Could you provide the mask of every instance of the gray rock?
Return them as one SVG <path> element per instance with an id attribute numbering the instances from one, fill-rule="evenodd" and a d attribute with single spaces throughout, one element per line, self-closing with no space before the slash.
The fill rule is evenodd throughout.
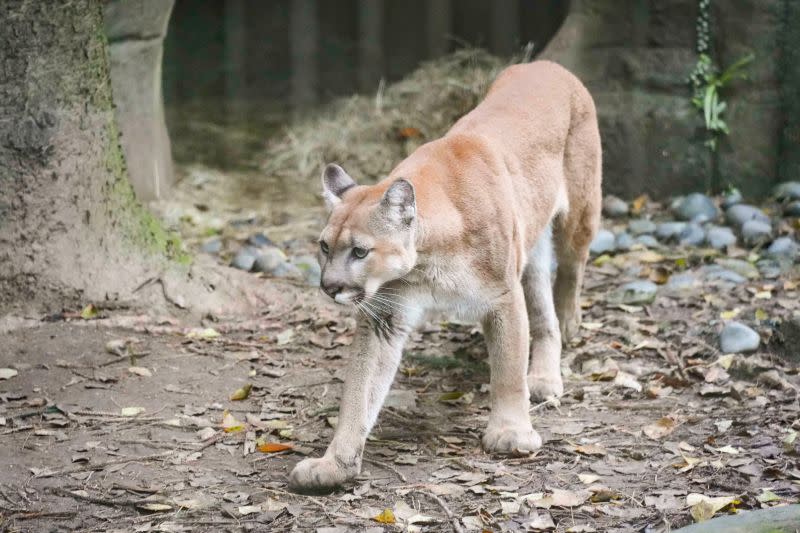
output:
<path id="1" fill-rule="evenodd" d="M 769 258 L 763 258 L 756 262 L 756 267 L 762 277 L 766 279 L 775 279 L 779 277 L 791 266 L 790 264 L 791 260 L 785 257 L 774 256 Z"/>
<path id="2" fill-rule="evenodd" d="M 753 246 L 765 243 L 771 238 L 772 232 L 772 228 L 770 224 L 757 220 L 747 220 L 741 228 L 743 242 L 749 246 Z"/>
<path id="3" fill-rule="evenodd" d="M 259 252 L 251 247 L 244 247 L 238 251 L 231 263 L 231 266 L 238 269 L 251 272 Z"/>
<path id="4" fill-rule="evenodd" d="M 760 342 L 760 337 L 758 333 L 749 327 L 737 321 L 732 321 L 725 326 L 720 336 L 720 346 L 723 353 L 741 353 L 752 352 L 758 349 Z"/>
<path id="5" fill-rule="evenodd" d="M 681 232 L 678 238 L 680 243 L 685 246 L 698 246 L 704 243 L 706 238 L 706 234 L 703 228 L 697 224 L 693 223 L 689 223 Z"/>
<path id="6" fill-rule="evenodd" d="M 600 229 L 590 245 L 590 252 L 594 254 L 601 254 L 612 251 L 614 250 L 615 242 L 615 237 L 613 233 L 605 229 Z"/>
<path id="7" fill-rule="evenodd" d="M 774 196 L 780 200 L 786 199 L 793 200 L 800 200 L 800 182 L 796 181 L 792 181 L 790 182 L 785 182 L 778 185 L 774 190 Z"/>
<path id="8" fill-rule="evenodd" d="M 794 201 L 787 205 L 784 211 L 784 215 L 792 217 L 800 217 L 800 201 Z"/>
<path id="9" fill-rule="evenodd" d="M 703 269 L 702 273 L 707 281 L 719 281 L 736 284 L 740 284 L 746 282 L 748 279 L 735 271 L 726 269 L 718 265 L 709 265 Z"/>
<path id="10" fill-rule="evenodd" d="M 767 256 L 794 258 L 800 254 L 800 246 L 793 238 L 786 236 L 780 237 L 774 240 L 768 248 L 766 252 Z"/>
<path id="11" fill-rule="evenodd" d="M 203 243 L 201 247 L 201 251 L 205 253 L 212 254 L 217 254 L 221 251 L 222 247 L 222 243 L 221 239 L 216 238 L 212 238 Z"/>
<path id="12" fill-rule="evenodd" d="M 255 252 L 258 254 L 253 267 L 256 272 L 261 272 L 271 274 L 283 264 L 287 262 L 287 258 L 283 251 L 276 247 L 271 246 Z"/>
<path id="13" fill-rule="evenodd" d="M 666 241 L 677 240 L 680 235 L 688 225 L 686 222 L 665 222 L 658 225 L 656 232 L 658 238 Z"/>
<path id="14" fill-rule="evenodd" d="M 274 242 L 262 233 L 258 232 L 250 236 L 247 240 L 247 244 L 256 247 L 274 246 Z"/>
<path id="15" fill-rule="evenodd" d="M 701 193 L 691 193 L 680 202 L 675 210 L 676 215 L 681 219 L 686 221 L 693 220 L 699 216 L 705 217 L 705 220 L 715 220 L 719 215 L 719 210 L 711 198 Z"/>
<path id="16" fill-rule="evenodd" d="M 277 266 L 271 273 L 274 277 L 291 278 L 302 278 L 303 274 L 298 267 L 291 263 L 286 262 Z"/>
<path id="17" fill-rule="evenodd" d="M 722 249 L 735 244 L 736 242 L 736 236 L 730 228 L 721 226 L 712 226 L 707 229 L 706 236 L 706 243 L 711 247 L 717 249 Z"/>
<path id="18" fill-rule="evenodd" d="M 652 282 L 644 280 L 638 280 L 626 284 L 619 288 L 612 296 L 611 301 L 613 302 L 631 305 L 651 304 L 655 299 L 657 292 L 657 286 Z"/>
<path id="19" fill-rule="evenodd" d="M 675 274 L 670 277 L 665 286 L 666 290 L 673 292 L 684 292 L 692 289 L 698 285 L 698 280 L 696 275 L 692 273 L 687 272 L 683 273 Z"/>
<path id="20" fill-rule="evenodd" d="M 634 219 L 629 222 L 628 226 L 628 230 L 634 235 L 651 234 L 655 232 L 657 228 L 655 223 L 648 219 Z"/>
<path id="21" fill-rule="evenodd" d="M 721 207 L 726 210 L 733 206 L 742 202 L 743 198 L 741 192 L 735 188 L 725 193 L 721 203 Z"/>
<path id="22" fill-rule="evenodd" d="M 660 248 L 661 244 L 657 240 L 656 238 L 651 235 L 639 235 L 636 239 L 637 243 L 648 248 Z"/>
<path id="23" fill-rule="evenodd" d="M 618 250 L 626 251 L 631 249 L 635 243 L 634 238 L 630 234 L 626 232 L 622 232 L 616 236 L 615 243 L 615 248 Z"/>
<path id="24" fill-rule="evenodd" d="M 308 254 L 303 254 L 292 259 L 292 263 L 302 272 L 308 284 L 312 286 L 316 286 L 320 284 L 321 271 L 319 263 L 316 257 Z"/>
<path id="25" fill-rule="evenodd" d="M 742 227 L 744 223 L 750 220 L 757 220 L 766 223 L 770 223 L 769 217 L 761 210 L 751 205 L 743 204 L 738 204 L 733 206 L 726 211 L 726 219 L 729 224 L 738 228 Z"/>
<path id="26" fill-rule="evenodd" d="M 629 212 L 629 206 L 625 201 L 613 195 L 608 195 L 603 199 L 602 206 L 603 214 L 612 218 L 616 218 L 626 216 Z"/>
<path id="27" fill-rule="evenodd" d="M 722 268 L 733 271 L 746 278 L 751 279 L 756 279 L 760 277 L 758 269 L 750 263 L 740 259 L 723 257 L 716 260 L 716 263 Z"/>

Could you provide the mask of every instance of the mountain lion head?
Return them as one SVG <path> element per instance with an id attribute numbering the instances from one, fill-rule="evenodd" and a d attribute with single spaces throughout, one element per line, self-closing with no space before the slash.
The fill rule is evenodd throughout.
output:
<path id="1" fill-rule="evenodd" d="M 416 203 L 414 186 L 404 178 L 391 182 L 385 181 L 373 186 L 359 186 L 339 165 L 329 164 L 322 174 L 323 195 L 329 212 L 329 218 L 319 240 L 319 260 L 321 268 L 321 289 L 339 304 L 356 304 L 374 297 L 383 285 L 406 275 L 413 269 L 417 256 L 415 247 L 416 215 Z"/>

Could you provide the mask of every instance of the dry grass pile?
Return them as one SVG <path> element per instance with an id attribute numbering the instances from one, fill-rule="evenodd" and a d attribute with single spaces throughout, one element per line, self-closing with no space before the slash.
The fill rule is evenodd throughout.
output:
<path id="1" fill-rule="evenodd" d="M 298 121 L 268 144 L 263 168 L 268 176 L 289 178 L 295 183 L 310 183 L 318 178 L 324 163 L 339 162 L 357 179 L 367 182 L 383 177 L 418 145 L 442 136 L 458 118 L 470 110 L 479 102 L 498 73 L 508 62 L 478 49 L 466 49 L 423 64 L 406 78 L 382 88 L 373 96 L 358 95 L 336 101 L 322 112 Z"/>

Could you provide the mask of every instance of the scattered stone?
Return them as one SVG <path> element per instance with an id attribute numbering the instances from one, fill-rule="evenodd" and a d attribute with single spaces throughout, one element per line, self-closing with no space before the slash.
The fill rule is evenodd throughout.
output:
<path id="1" fill-rule="evenodd" d="M 749 246 L 753 246 L 765 243 L 771 238 L 772 232 L 772 228 L 770 224 L 754 219 L 746 221 L 742 227 L 742 238 L 744 243 Z"/>
<path id="2" fill-rule="evenodd" d="M 738 189 L 734 188 L 726 192 L 723 196 L 721 204 L 722 208 L 726 210 L 733 206 L 742 202 L 743 198 L 741 193 Z"/>
<path id="3" fill-rule="evenodd" d="M 774 196 L 779 200 L 800 200 L 800 182 L 794 181 L 781 183 L 774 189 Z"/>
<path id="4" fill-rule="evenodd" d="M 619 218 L 628 215 L 629 209 L 627 202 L 613 195 L 608 195 L 603 199 L 602 208 L 603 214 L 612 218 Z"/>
<path id="5" fill-rule="evenodd" d="M 743 204 L 737 204 L 726 210 L 726 219 L 729 224 L 734 226 L 740 229 L 748 220 L 757 220 L 767 224 L 770 223 L 769 217 L 761 210 L 751 205 Z"/>
<path id="6" fill-rule="evenodd" d="M 644 280 L 638 280 L 625 284 L 616 291 L 609 300 L 613 302 L 631 305 L 639 305 L 652 303 L 655 299 L 657 292 L 657 286 L 652 282 Z"/>
<path id="7" fill-rule="evenodd" d="M 287 258 L 283 251 L 276 247 L 270 246 L 258 252 L 258 254 L 253 267 L 254 271 L 271 274 L 281 265 L 287 262 Z"/>
<path id="8" fill-rule="evenodd" d="M 736 272 L 722 267 L 718 265 L 708 265 L 703 269 L 702 273 L 708 281 L 721 281 L 736 284 L 740 284 L 746 282 L 747 278 Z"/>
<path id="9" fill-rule="evenodd" d="M 725 269 L 731 270 L 744 277 L 750 279 L 756 279 L 760 276 L 757 268 L 750 263 L 741 259 L 729 258 L 724 257 L 716 259 L 716 263 L 721 267 Z"/>
<path id="10" fill-rule="evenodd" d="M 614 250 L 615 242 L 615 236 L 611 231 L 604 229 L 600 229 L 592 242 L 590 246 L 590 252 L 594 254 L 600 254 L 612 251 Z"/>
<path id="11" fill-rule="evenodd" d="M 756 267 L 762 277 L 768 279 L 777 279 L 790 265 L 787 263 L 792 260 L 788 259 L 790 258 L 774 256 L 770 258 L 763 258 L 756 262 Z"/>
<path id="12" fill-rule="evenodd" d="M 295 257 L 292 262 L 303 274 L 308 284 L 312 286 L 320 285 L 321 271 L 318 260 L 315 256 L 306 254 Z"/>
<path id="13" fill-rule="evenodd" d="M 720 336 L 720 345 L 723 353 L 742 353 L 751 352 L 757 350 L 760 344 L 760 337 L 758 333 L 749 327 L 737 321 L 732 321 L 725 326 Z"/>
<path id="14" fill-rule="evenodd" d="M 250 247 L 244 247 L 237 253 L 231 263 L 231 266 L 238 269 L 246 271 L 251 271 L 258 255 L 258 251 Z"/>
<path id="15" fill-rule="evenodd" d="M 668 241 L 677 239 L 687 226 L 687 222 L 665 222 L 658 225 L 656 231 L 657 237 L 662 240 Z"/>
<path id="16" fill-rule="evenodd" d="M 289 278 L 302 278 L 303 274 L 293 263 L 286 262 L 277 266 L 270 274 L 276 277 Z"/>
<path id="17" fill-rule="evenodd" d="M 689 223 L 679 235 L 679 241 L 681 245 L 688 246 L 699 246 L 705 242 L 706 238 L 706 234 L 702 227 L 694 223 Z"/>
<path id="18" fill-rule="evenodd" d="M 796 217 L 800 217 L 800 201 L 794 201 L 787 205 L 783 212 L 787 216 Z"/>
<path id="19" fill-rule="evenodd" d="M 767 250 L 765 255 L 776 257 L 796 258 L 800 252 L 800 246 L 793 238 L 786 236 L 780 237 L 774 240 Z"/>
<path id="20" fill-rule="evenodd" d="M 615 248 L 618 250 L 626 251 L 631 249 L 635 243 L 634 238 L 630 234 L 626 232 L 622 232 L 616 236 L 615 243 Z"/>
<path id="21" fill-rule="evenodd" d="M 711 247 L 717 249 L 723 249 L 736 243 L 736 236 L 730 228 L 722 226 L 710 226 L 706 233 L 706 243 Z"/>
<path id="22" fill-rule="evenodd" d="M 633 235 L 651 234 L 656 232 L 657 228 L 655 223 L 648 219 L 634 219 L 629 222 L 628 229 Z"/>
<path id="23" fill-rule="evenodd" d="M 221 239 L 217 238 L 212 238 L 203 243 L 200 250 L 204 253 L 213 254 L 217 254 L 221 251 L 222 247 L 222 243 Z"/>
<path id="24" fill-rule="evenodd" d="M 274 246 L 274 242 L 262 233 L 258 232 L 250 236 L 247 240 L 247 244 L 256 247 Z"/>
<path id="25" fill-rule="evenodd" d="M 666 290 L 673 292 L 684 292 L 695 288 L 698 284 L 697 276 L 692 273 L 686 272 L 683 273 L 672 275 L 667 282 L 665 286 Z"/>
<path id="26" fill-rule="evenodd" d="M 680 202 L 675 210 L 676 215 L 681 219 L 686 221 L 693 220 L 699 216 L 704 217 L 704 220 L 715 220 L 719 215 L 719 210 L 711 198 L 704 194 L 700 193 L 691 193 Z"/>
<path id="27" fill-rule="evenodd" d="M 661 244 L 657 240 L 656 238 L 651 235 L 648 234 L 644 235 L 639 235 L 636 239 L 637 243 L 648 248 L 660 248 Z"/>

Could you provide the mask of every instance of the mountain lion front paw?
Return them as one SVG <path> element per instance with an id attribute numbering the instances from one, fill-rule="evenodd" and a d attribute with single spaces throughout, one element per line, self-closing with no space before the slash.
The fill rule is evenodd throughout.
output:
<path id="1" fill-rule="evenodd" d="M 508 425 L 489 426 L 483 436 L 482 443 L 484 450 L 490 453 L 508 454 L 518 456 L 524 456 L 528 455 L 541 447 L 542 443 L 541 438 L 537 432 L 528 423 L 527 427 Z"/>
<path id="2" fill-rule="evenodd" d="M 549 400 L 556 399 L 562 396 L 564 391 L 563 381 L 560 375 L 551 377 L 543 377 L 528 375 L 528 383 L 531 401 L 542 402 Z"/>
<path id="3" fill-rule="evenodd" d="M 293 491 L 301 493 L 324 493 L 332 491 L 357 475 L 357 471 L 349 472 L 334 460 L 324 457 L 305 459 L 296 465 L 289 476 L 289 488 Z"/>

